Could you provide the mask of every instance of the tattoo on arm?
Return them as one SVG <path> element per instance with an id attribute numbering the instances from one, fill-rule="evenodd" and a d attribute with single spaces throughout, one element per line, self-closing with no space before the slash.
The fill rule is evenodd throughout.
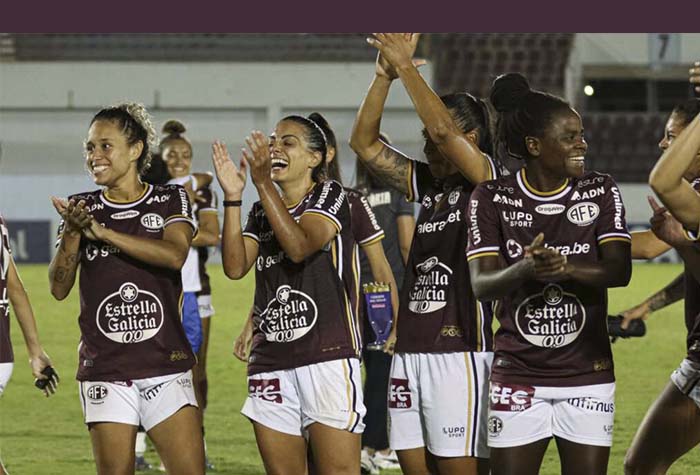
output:
<path id="1" fill-rule="evenodd" d="M 684 298 L 685 290 L 685 279 L 684 274 L 679 274 L 674 280 L 661 290 L 649 298 L 649 306 L 652 311 L 656 311 Z"/>
<path id="2" fill-rule="evenodd" d="M 55 271 L 54 278 L 56 281 L 61 283 L 65 282 L 68 272 L 66 268 L 62 267 L 58 267 Z"/>
<path id="3" fill-rule="evenodd" d="M 408 194 L 408 185 L 407 185 L 409 169 L 409 158 L 397 150 L 385 144 L 382 149 L 376 156 L 367 160 L 366 164 L 370 171 L 387 185 L 404 194 Z"/>

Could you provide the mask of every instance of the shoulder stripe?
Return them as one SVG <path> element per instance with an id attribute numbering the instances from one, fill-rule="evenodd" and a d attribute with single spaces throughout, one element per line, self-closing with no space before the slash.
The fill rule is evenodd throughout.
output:
<path id="1" fill-rule="evenodd" d="M 367 238 L 360 241 L 357 243 L 361 246 L 364 246 L 380 241 L 384 239 L 385 235 L 384 231 L 378 231 L 372 235 Z"/>
<path id="2" fill-rule="evenodd" d="M 322 210 L 316 209 L 310 209 L 303 212 L 301 216 L 310 215 L 316 215 L 330 222 L 335 226 L 339 233 L 343 230 L 342 225 L 338 219 L 333 215 Z"/>

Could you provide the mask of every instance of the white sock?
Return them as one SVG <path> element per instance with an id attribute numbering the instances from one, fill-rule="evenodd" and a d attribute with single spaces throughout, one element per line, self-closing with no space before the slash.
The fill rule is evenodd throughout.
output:
<path id="1" fill-rule="evenodd" d="M 147 449 L 146 442 L 146 433 L 138 431 L 136 436 L 135 453 L 136 457 L 142 457 Z"/>

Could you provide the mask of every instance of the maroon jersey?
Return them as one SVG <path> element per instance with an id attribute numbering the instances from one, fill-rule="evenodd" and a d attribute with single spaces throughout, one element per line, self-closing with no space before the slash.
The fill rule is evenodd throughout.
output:
<path id="1" fill-rule="evenodd" d="M 545 283 L 532 280 L 500 300 L 495 306 L 495 314 L 501 325 L 495 336 L 495 357 L 491 377 L 494 382 L 549 386 L 576 386 L 614 382 L 612 356 L 607 331 L 607 289 L 592 287 L 571 281 Z M 514 175 L 481 184 L 472 195 L 469 216 L 471 229 L 468 256 L 469 260 L 485 256 L 500 256 L 509 267 L 523 258 L 525 246 L 531 243 L 538 233 L 543 232 L 546 247 L 556 249 L 571 262 L 598 262 L 599 246 L 610 241 L 631 242 L 625 220 L 625 211 L 618 187 L 610 176 L 591 172 L 579 179 L 568 180 L 560 189 L 542 194 L 528 184 L 524 168 Z"/>
<path id="2" fill-rule="evenodd" d="M 352 235 L 350 211 L 346 194 L 340 184 L 334 181 L 327 181 L 314 186 L 299 203 L 288 209 L 297 222 L 304 215 L 313 214 L 329 221 L 337 230 L 335 237 L 321 250 L 308 257 L 302 263 L 294 263 L 286 254 L 276 239 L 261 203 L 256 201 L 251 210 L 243 232 L 245 238 L 254 239 L 259 245 L 256 263 L 256 284 L 254 304 L 254 333 L 248 368 L 249 375 L 277 370 L 293 368 L 326 361 L 358 356 L 361 348 L 360 336 L 355 312 L 358 289 L 357 247 Z"/>
<path id="3" fill-rule="evenodd" d="M 685 314 L 685 320 L 687 331 L 687 358 L 695 362 L 700 363 L 700 285 L 686 264 L 684 268 L 685 292 L 684 308 Z M 700 191 L 700 179 L 695 179 L 692 184 L 696 191 Z M 698 235 L 690 231 L 687 236 L 693 240 L 698 241 Z M 694 248 L 696 252 L 700 252 L 700 243 L 696 242 Z"/>
<path id="4" fill-rule="evenodd" d="M 213 213 L 218 215 L 218 198 L 215 192 L 208 186 L 196 190 L 197 200 L 193 206 L 193 211 L 199 222 L 200 218 L 200 213 Z M 197 294 L 198 296 L 203 295 L 211 295 L 210 278 L 206 270 L 206 265 L 209 255 L 209 249 L 205 246 L 197 247 L 197 251 L 199 256 L 199 270 L 201 289 Z"/>
<path id="5" fill-rule="evenodd" d="M 470 195 L 474 188 L 472 184 L 460 175 L 454 175 L 440 182 L 433 177 L 427 164 L 411 160 L 407 200 L 421 203 L 405 273 L 400 302 L 398 322 L 396 352 L 423 353 L 478 351 L 492 351 L 491 310 L 490 304 L 477 301 L 472 292 L 467 262 L 464 256 L 469 230 L 466 218 Z M 492 177 L 497 176 L 497 170 L 490 158 Z"/>
<path id="6" fill-rule="evenodd" d="M 13 353 L 10 336 L 9 306 L 10 304 L 8 292 L 8 275 L 11 259 L 11 254 L 8 229 L 1 215 L 0 216 L 0 363 L 6 363 L 13 362 Z"/>
<path id="7" fill-rule="evenodd" d="M 353 236 L 357 244 L 361 247 L 380 241 L 384 238 L 384 231 L 380 226 L 376 217 L 367 199 L 358 191 L 353 189 L 345 188 L 344 190 L 348 199 L 351 215 L 351 224 Z"/>
<path id="8" fill-rule="evenodd" d="M 147 378 L 186 371 L 194 365 L 195 360 L 181 323 L 182 280 L 179 271 L 155 267 L 135 259 L 106 243 L 93 241 L 82 236 L 79 249 L 80 267 L 79 282 L 81 339 L 79 350 L 78 380 L 99 381 L 115 381 Z M 85 200 L 87 208 L 99 223 L 112 230 L 146 239 L 161 239 L 165 228 L 172 223 L 185 222 L 196 228 L 186 191 L 180 185 L 147 185 L 142 196 L 132 202 L 116 202 L 109 200 L 101 190 L 71 196 L 75 201 Z"/>

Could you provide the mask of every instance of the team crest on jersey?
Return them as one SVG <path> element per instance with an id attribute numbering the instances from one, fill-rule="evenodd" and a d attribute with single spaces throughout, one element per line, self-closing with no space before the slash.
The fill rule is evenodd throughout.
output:
<path id="1" fill-rule="evenodd" d="M 275 298 L 268 303 L 267 307 L 261 314 L 260 330 L 265 334 L 267 341 L 274 342 L 288 342 L 296 340 L 307 334 L 315 325 L 319 313 L 315 301 L 306 293 L 293 289 L 288 285 L 282 285 L 277 289 Z"/>
<path id="2" fill-rule="evenodd" d="M 576 295 L 564 291 L 559 285 L 549 284 L 542 289 L 541 293 L 532 295 L 520 303 L 516 311 L 515 318 L 517 327 L 521 335 L 530 343 L 538 347 L 551 348 L 557 348 L 565 346 L 575 341 L 582 331 L 586 321 L 586 312 L 583 305 Z"/>
<path id="3" fill-rule="evenodd" d="M 163 226 L 164 222 L 163 218 L 159 215 L 155 213 L 148 213 L 143 215 L 141 219 L 141 224 L 149 231 L 155 232 L 160 230 Z"/>
<path id="4" fill-rule="evenodd" d="M 164 323 L 164 313 L 162 304 L 158 297 L 152 293 L 139 288 L 135 283 L 127 282 L 120 286 L 119 290 L 107 296 L 99 305 L 96 319 L 98 328 L 106 337 L 115 342 L 125 344 L 142 342 L 152 338 L 158 333 Z"/>
<path id="5" fill-rule="evenodd" d="M 570 222 L 579 226 L 585 226 L 589 225 L 595 221 L 600 213 L 600 208 L 596 203 L 588 202 L 581 202 L 571 207 L 567 212 L 567 217 Z"/>
<path id="6" fill-rule="evenodd" d="M 416 279 L 412 289 L 409 293 L 409 300 L 408 307 L 411 312 L 419 314 L 424 314 L 436 311 L 446 306 L 446 299 L 451 277 L 453 272 L 449 267 L 439 261 L 436 256 L 432 256 L 416 266 Z"/>

